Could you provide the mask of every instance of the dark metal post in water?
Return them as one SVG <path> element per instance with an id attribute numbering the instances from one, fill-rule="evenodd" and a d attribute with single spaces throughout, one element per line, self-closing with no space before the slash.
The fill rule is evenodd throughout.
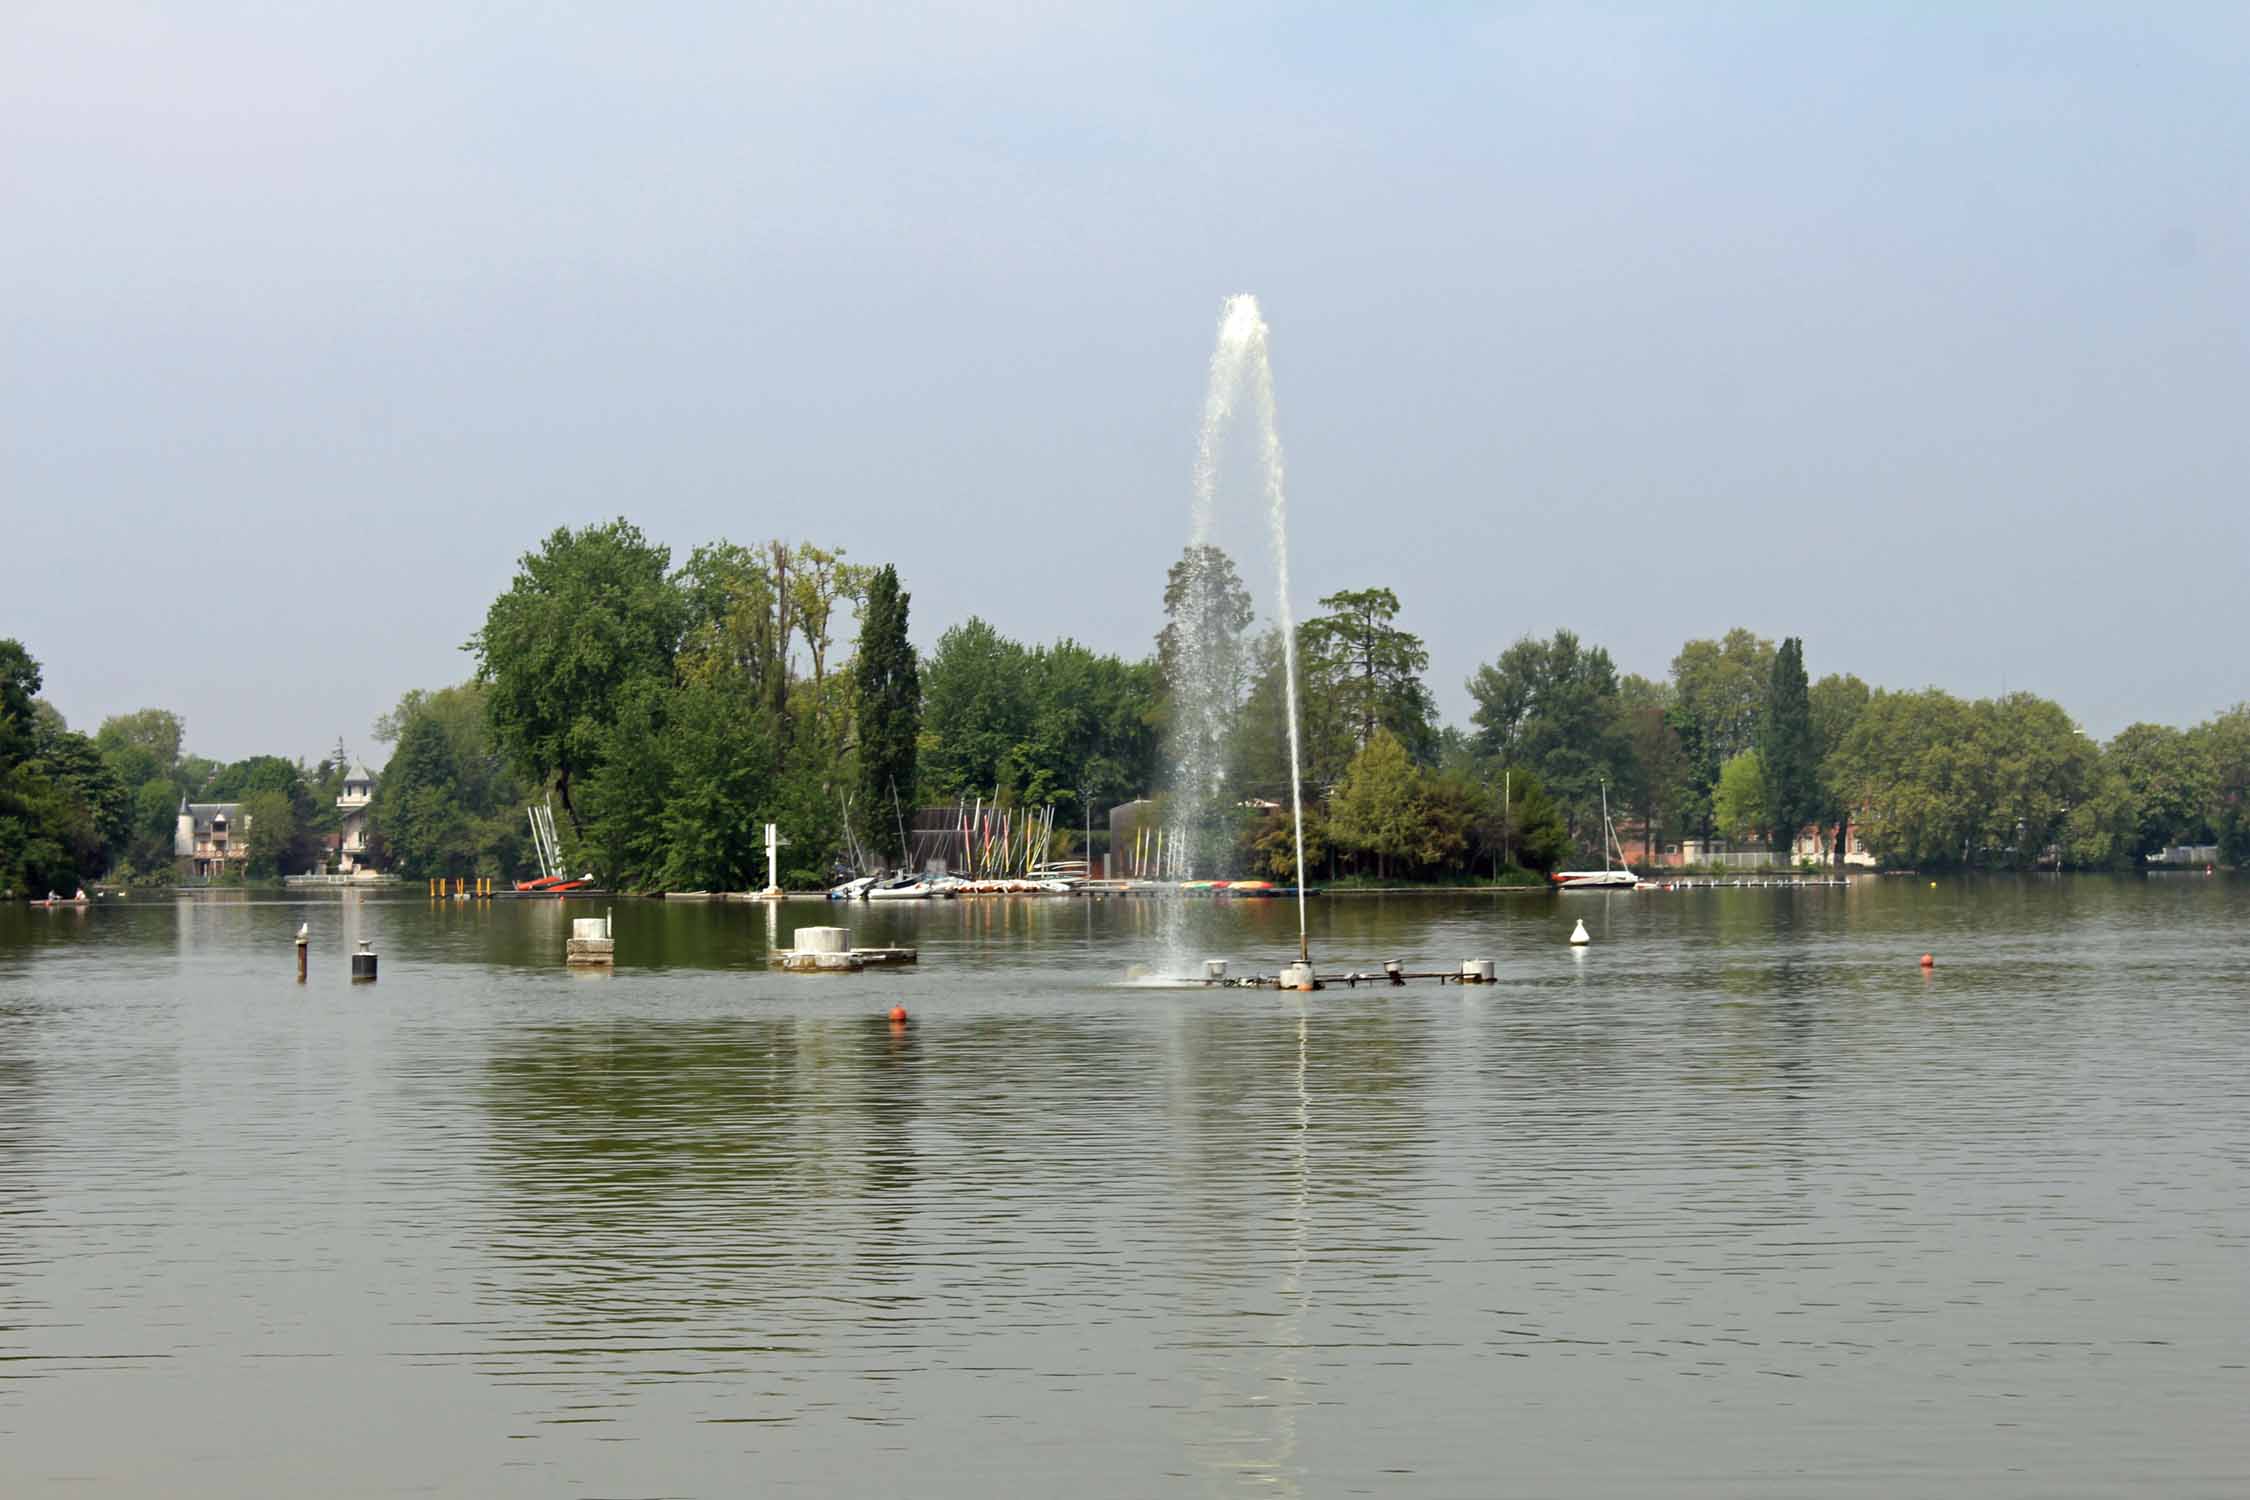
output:
<path id="1" fill-rule="evenodd" d="M 377 978 L 377 956 L 371 949 L 371 943 L 367 940 L 360 940 L 359 950 L 351 955 L 351 978 L 354 983 L 375 982 Z"/>
<path id="2" fill-rule="evenodd" d="M 309 944 L 307 935 L 301 932 L 295 939 L 296 969 L 297 982 L 303 984 L 307 980 Z"/>

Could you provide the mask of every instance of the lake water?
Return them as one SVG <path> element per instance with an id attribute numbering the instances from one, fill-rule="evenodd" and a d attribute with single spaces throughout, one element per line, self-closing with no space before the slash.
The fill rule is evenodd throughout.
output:
<path id="1" fill-rule="evenodd" d="M 66 913 L 0 908 L 0 1494 L 174 1497 L 913 1495 L 2244 1495 L 2250 1484 L 2250 882 L 2180 876 L 1557 896 L 1321 897 L 1311 907 L 1322 966 L 1498 959 L 1499 985 L 1281 993 L 1131 989 L 1116 982 L 1159 950 L 1151 901 L 994 900 L 850 910 L 860 942 L 919 944 L 915 970 L 787 977 L 766 969 L 766 945 L 831 908 L 619 903 L 615 974 L 568 973 L 559 960 L 572 904 L 197 898 Z M 1200 948 L 1270 972 L 1295 949 L 1285 902 L 1199 906 Z M 380 951 L 380 982 L 352 988 L 345 953 L 362 936 Z M 291 934 L 314 929 L 312 980 L 295 983 Z M 1562 940 L 1581 915 L 1596 941 L 1576 954 Z"/>

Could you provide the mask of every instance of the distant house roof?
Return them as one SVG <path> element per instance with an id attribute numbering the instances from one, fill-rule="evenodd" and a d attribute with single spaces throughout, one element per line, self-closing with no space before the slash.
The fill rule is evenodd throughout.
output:
<path id="1" fill-rule="evenodd" d="M 345 778 L 346 782 L 362 782 L 371 784 L 375 778 L 362 763 L 355 763 Z"/>
<path id="2" fill-rule="evenodd" d="M 208 830 L 216 820 L 247 823 L 247 819 L 242 815 L 243 803 L 235 802 L 221 803 L 184 803 L 185 811 L 199 831 Z"/>

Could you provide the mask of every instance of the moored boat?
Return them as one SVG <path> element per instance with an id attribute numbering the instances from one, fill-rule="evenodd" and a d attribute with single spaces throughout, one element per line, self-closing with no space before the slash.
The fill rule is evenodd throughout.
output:
<path id="1" fill-rule="evenodd" d="M 1549 877 L 1559 890 L 1609 889 L 1632 889 L 1641 885 L 1641 878 L 1626 866 L 1606 801 L 1606 780 L 1602 785 L 1604 869 L 1598 871 L 1556 871 Z M 1617 867 L 1612 867 L 1610 862 L 1613 849 L 1617 857 Z"/>

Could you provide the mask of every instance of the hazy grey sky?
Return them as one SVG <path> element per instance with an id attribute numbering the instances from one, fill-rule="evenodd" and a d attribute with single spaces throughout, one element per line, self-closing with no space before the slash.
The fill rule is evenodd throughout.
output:
<path id="1" fill-rule="evenodd" d="M 372 747 L 368 723 L 403 691 L 465 676 L 464 642 L 523 552 L 552 527 L 626 514 L 680 553 L 708 538 L 808 537 L 902 569 L 920 642 L 974 611 L 1015 635 L 1145 651 L 1181 541 L 1204 365 L 1223 296 L 1254 290 L 1269 317 L 1291 477 L 1299 608 L 1334 589 L 1390 584 L 1430 646 L 1440 704 L 1465 721 L 1464 676 L 1518 635 L 1568 625 L 1657 676 L 1682 640 L 1735 626 L 1806 637 L 1808 666 L 1892 686 L 2048 693 L 2102 736 L 2139 717 L 2187 722 L 2250 695 L 2244 472 L 2250 453 L 2250 10 L 2240 6 L 1327 6 L 963 3 L 918 5 L 32 3 L 0 27 L 0 634 L 23 638 L 74 725 L 152 703 L 184 712 L 191 749 L 217 757 Z"/>

